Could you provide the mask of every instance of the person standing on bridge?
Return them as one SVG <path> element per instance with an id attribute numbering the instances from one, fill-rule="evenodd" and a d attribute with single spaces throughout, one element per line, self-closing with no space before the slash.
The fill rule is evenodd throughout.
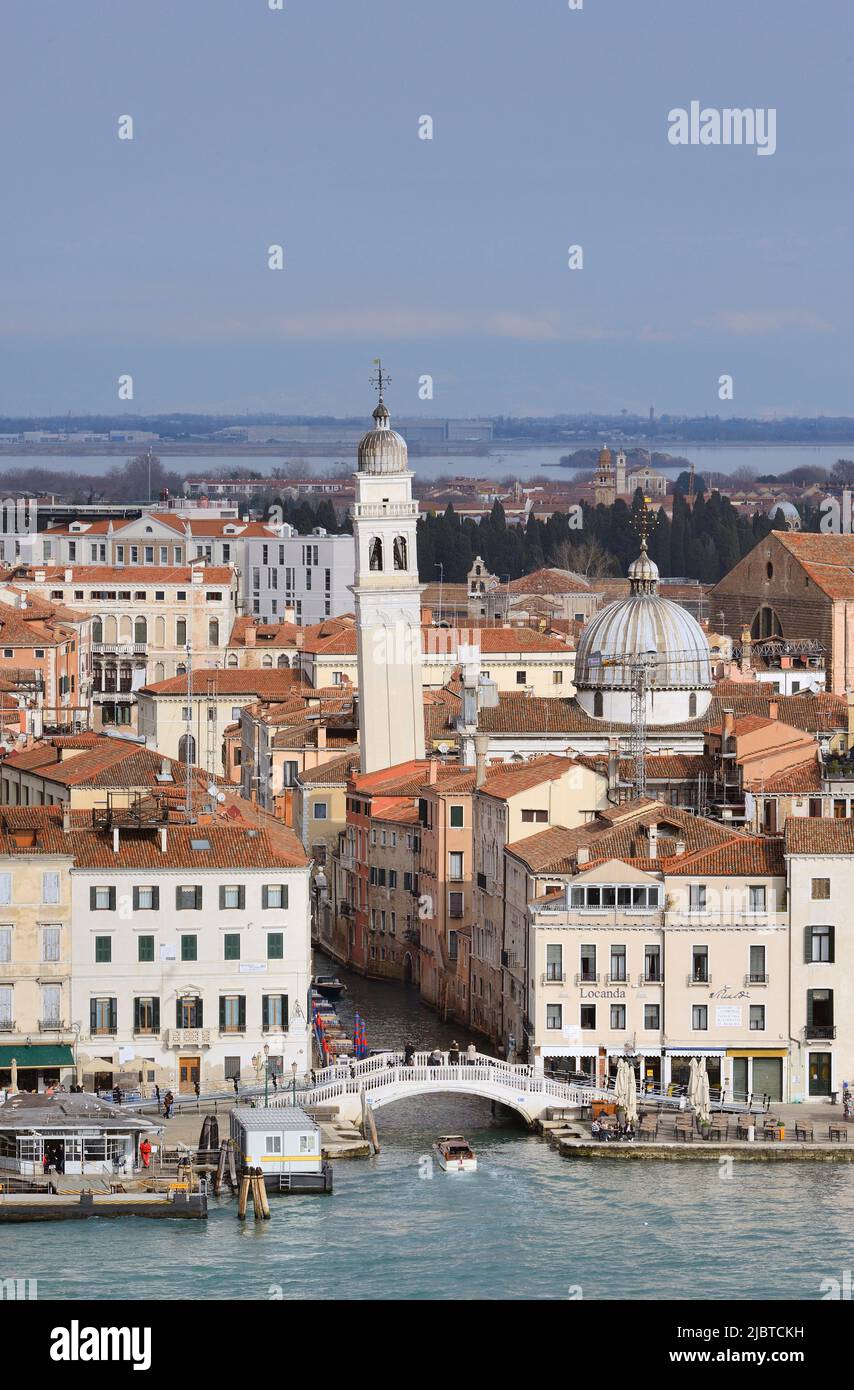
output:
<path id="1" fill-rule="evenodd" d="M 414 1044 L 407 1042 L 404 1048 L 404 1066 L 408 1067 L 414 1065 L 415 1049 Z"/>
<path id="2" fill-rule="evenodd" d="M 455 1040 L 451 1042 L 448 1055 L 448 1059 L 449 1065 L 454 1066 L 458 1065 L 460 1060 L 460 1052 L 459 1045 Z"/>
<path id="3" fill-rule="evenodd" d="M 467 1048 L 467 1060 L 469 1065 L 474 1065 L 477 1057 L 477 1050 L 476 1045 L 472 1042 L 470 1042 Z"/>

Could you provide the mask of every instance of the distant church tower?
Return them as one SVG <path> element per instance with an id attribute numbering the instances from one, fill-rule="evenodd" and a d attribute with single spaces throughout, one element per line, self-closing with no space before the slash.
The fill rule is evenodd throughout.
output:
<path id="1" fill-rule="evenodd" d="M 390 380 L 379 363 L 374 383 L 380 396 L 373 417 L 375 424 L 359 443 L 353 524 L 355 543 L 355 606 L 358 648 L 360 771 L 371 772 L 424 756 L 424 722 L 421 653 L 421 596 L 424 586 L 419 583 L 416 547 L 417 503 L 412 498 L 407 446 L 402 437 L 391 429 L 382 391 Z"/>
<path id="2" fill-rule="evenodd" d="M 600 451 L 598 459 L 597 470 L 594 485 L 594 501 L 596 505 L 600 504 L 609 506 L 615 501 L 616 491 L 611 452 L 606 445 Z"/>
<path id="3" fill-rule="evenodd" d="M 626 474 L 626 454 L 621 448 L 616 455 L 616 478 L 615 482 L 616 496 L 620 497 L 625 496 L 627 487 Z"/>

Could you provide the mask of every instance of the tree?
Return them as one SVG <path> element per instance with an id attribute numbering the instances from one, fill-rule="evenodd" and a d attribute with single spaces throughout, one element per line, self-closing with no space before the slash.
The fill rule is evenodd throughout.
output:
<path id="1" fill-rule="evenodd" d="M 838 459 L 832 467 L 830 477 L 832 482 L 840 485 L 849 486 L 854 482 L 854 461 L 845 459 Z"/>

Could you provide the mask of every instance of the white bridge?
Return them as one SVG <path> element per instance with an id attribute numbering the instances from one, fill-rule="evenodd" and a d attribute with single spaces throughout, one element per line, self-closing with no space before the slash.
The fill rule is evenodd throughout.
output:
<path id="1" fill-rule="evenodd" d="M 462 1052 L 458 1065 L 449 1065 L 445 1053 L 441 1065 L 428 1065 L 428 1053 L 416 1053 L 411 1066 L 403 1065 L 403 1053 L 385 1052 L 355 1062 L 348 1059 L 314 1074 L 315 1084 L 288 1091 L 287 1084 L 268 1102 L 275 1106 L 336 1107 L 342 1119 L 358 1123 L 365 1108 L 374 1110 L 411 1097 L 443 1093 L 482 1097 L 517 1111 L 530 1125 L 548 1109 L 577 1106 L 611 1095 L 607 1090 L 591 1086 L 576 1086 L 548 1078 L 526 1066 L 513 1065 L 479 1053 L 472 1059 Z"/>

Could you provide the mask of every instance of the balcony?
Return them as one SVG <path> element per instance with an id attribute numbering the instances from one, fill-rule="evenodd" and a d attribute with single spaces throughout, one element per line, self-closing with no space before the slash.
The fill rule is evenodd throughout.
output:
<path id="1" fill-rule="evenodd" d="M 768 986 L 770 976 L 766 973 L 750 972 L 744 976 L 744 985 Z"/>
<path id="2" fill-rule="evenodd" d="M 686 982 L 689 987 L 694 986 L 710 986 L 712 983 L 712 974 L 707 972 L 702 974 L 698 973 L 688 975 Z"/>
<path id="3" fill-rule="evenodd" d="M 836 1025 L 825 1025 L 807 1024 L 805 1028 L 805 1038 L 808 1040 L 831 1040 L 836 1038 Z"/>
<path id="4" fill-rule="evenodd" d="M 598 985 L 600 982 L 600 975 L 597 973 L 589 973 L 583 972 L 575 975 L 575 986 L 587 984 Z"/>
<path id="5" fill-rule="evenodd" d="M 147 653 L 147 643 L 92 643 L 92 650 L 93 654 L 113 655 L 122 657 L 143 656 Z"/>
<path id="6" fill-rule="evenodd" d="M 0 1019 L 0 1033 L 15 1033 L 17 1030 L 16 1025 L 16 1021 L 11 1019 Z"/>
<path id="7" fill-rule="evenodd" d="M 541 985 L 564 984 L 566 980 L 566 975 L 562 972 L 546 971 L 541 976 Z"/>
<path id="8" fill-rule="evenodd" d="M 187 1047 L 211 1047 L 211 1030 L 204 1028 L 186 1028 L 180 1029 L 167 1029 L 164 1035 L 165 1046 L 170 1047 L 182 1048 Z"/>
<path id="9" fill-rule="evenodd" d="M 68 1022 L 54 1018 L 39 1020 L 38 1025 L 39 1032 L 48 1033 L 63 1033 L 71 1031 L 71 1027 Z"/>
<path id="10" fill-rule="evenodd" d="M 628 981 L 627 974 L 624 972 L 615 974 L 610 973 L 606 974 L 605 981 L 606 985 L 610 986 L 614 985 L 616 986 L 627 985 Z"/>
<path id="11" fill-rule="evenodd" d="M 664 978 L 663 971 L 659 971 L 655 973 L 649 973 L 643 972 L 638 977 L 638 986 L 641 987 L 648 985 L 660 985 L 664 983 Z"/>
<path id="12" fill-rule="evenodd" d="M 397 503 L 358 503 L 354 505 L 353 512 L 354 518 L 404 518 L 417 517 L 419 513 L 419 505 L 417 501 Z"/>

